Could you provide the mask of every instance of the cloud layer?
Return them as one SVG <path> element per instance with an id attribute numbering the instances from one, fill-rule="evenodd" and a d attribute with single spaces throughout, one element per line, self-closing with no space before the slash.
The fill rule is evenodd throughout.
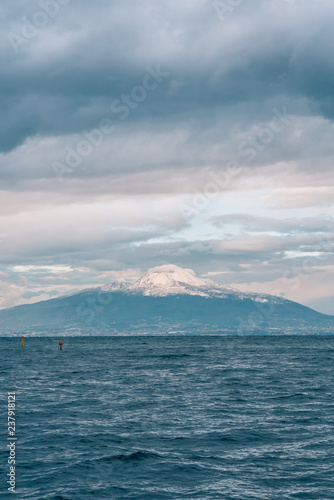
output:
<path id="1" fill-rule="evenodd" d="M 0 127 L 0 196 L 1 307 L 39 300 L 124 277 L 132 279 L 153 266 L 170 263 L 180 265 L 227 284 L 269 292 L 278 287 L 288 297 L 333 314 L 333 195 L 334 70 L 332 60 L 334 3 L 329 0 L 257 0 L 222 9 L 223 2 L 200 0 L 131 1 L 101 0 L 97 4 L 84 0 L 23 0 L 0 6 L 0 93 L 2 116 Z"/>

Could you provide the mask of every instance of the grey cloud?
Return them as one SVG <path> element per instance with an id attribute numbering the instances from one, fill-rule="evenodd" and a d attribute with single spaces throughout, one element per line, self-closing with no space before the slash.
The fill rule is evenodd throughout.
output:
<path id="1" fill-rule="evenodd" d="M 240 227 L 241 231 L 248 234 L 255 233 L 265 233 L 272 232 L 281 234 L 320 233 L 327 233 L 333 231 L 334 227 L 334 220 L 331 216 L 300 218 L 290 218 L 282 219 L 257 216 L 246 214 L 231 214 L 229 215 L 225 215 L 213 217 L 212 220 L 213 224 L 220 228 L 232 225 Z"/>
<path id="2" fill-rule="evenodd" d="M 3 115 L 0 146 L 3 151 L 9 151 L 31 135 L 61 135 L 79 132 L 84 128 L 94 128 L 100 119 L 104 117 L 112 101 L 141 82 L 147 65 L 159 65 L 170 73 L 174 86 L 163 85 L 131 116 L 130 120 L 155 120 L 173 123 L 181 119 L 204 120 L 230 106 L 256 104 L 252 120 L 257 120 L 257 112 L 274 100 L 288 100 L 292 112 L 296 111 L 294 101 L 296 97 L 303 96 L 310 102 L 309 113 L 319 112 L 331 119 L 333 77 L 330 52 L 324 48 L 332 46 L 333 34 L 329 20 L 333 12 L 333 4 L 325 0 L 318 9 L 312 5 L 302 7 L 280 4 L 279 9 L 274 2 L 257 2 L 250 7 L 245 5 L 239 6 L 225 23 L 220 23 L 210 2 L 197 2 L 191 6 L 178 7 L 174 1 L 136 3 L 128 1 L 122 2 L 100 2 L 98 7 L 87 2 L 73 1 L 61 8 L 59 14 L 16 56 L 5 35 L 7 28 L 19 29 L 17 5 L 13 10 L 1 7 L 7 18 L 2 27 L 4 49 L 1 76 L 1 90 Z M 22 2 L 22 14 L 33 15 L 33 10 L 29 2 Z"/>

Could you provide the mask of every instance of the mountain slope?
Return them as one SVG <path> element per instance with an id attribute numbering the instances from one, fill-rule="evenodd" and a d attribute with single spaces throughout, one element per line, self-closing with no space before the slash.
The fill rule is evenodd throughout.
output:
<path id="1" fill-rule="evenodd" d="M 21 333 L 52 334 L 64 333 L 99 334 L 169 334 L 202 334 L 237 333 L 241 334 L 262 333 L 334 333 L 334 317 L 323 315 L 301 305 L 283 298 L 265 294 L 245 293 L 196 277 L 193 271 L 172 266 L 155 267 L 134 283 L 126 284 L 117 282 L 94 289 L 89 289 L 73 295 L 0 311 L 0 333 L 5 334 Z"/>

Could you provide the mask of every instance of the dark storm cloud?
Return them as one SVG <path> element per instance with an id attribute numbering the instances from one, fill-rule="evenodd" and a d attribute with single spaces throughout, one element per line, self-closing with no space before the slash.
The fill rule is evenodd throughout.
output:
<path id="1" fill-rule="evenodd" d="M 333 68 L 330 48 L 333 44 L 334 36 L 330 21 L 334 8 L 330 1 L 321 1 L 317 4 L 257 1 L 251 5 L 242 2 L 223 23 L 217 15 L 211 1 L 193 1 L 178 5 L 176 1 L 119 2 L 101 1 L 97 5 L 87 1 L 72 1 L 60 6 L 56 15 L 15 53 L 9 33 L 21 34 L 24 27 L 23 16 L 31 21 L 41 8 L 38 2 L 21 1 L 12 6 L 1 6 L 1 100 L 2 116 L 0 132 L 0 149 L 6 153 L 23 142 L 25 138 L 36 134 L 58 136 L 80 132 L 84 128 L 95 128 L 100 119 L 110 114 L 110 104 L 124 93 L 129 95 L 134 87 L 140 85 L 146 73 L 146 67 L 160 65 L 161 69 L 169 73 L 169 80 L 155 92 L 130 116 L 129 120 L 167 122 L 172 127 L 176 120 L 188 119 L 213 122 L 225 112 L 225 108 L 236 107 L 237 115 L 233 120 L 243 119 L 244 111 L 242 107 L 254 102 L 253 117 L 277 101 L 290 102 L 290 112 L 299 111 L 293 101 L 297 97 L 304 97 L 309 104 L 309 113 L 320 113 L 331 119 L 333 115 Z"/>

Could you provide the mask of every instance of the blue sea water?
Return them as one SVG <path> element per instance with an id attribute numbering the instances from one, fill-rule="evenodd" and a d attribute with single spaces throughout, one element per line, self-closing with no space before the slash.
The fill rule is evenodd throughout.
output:
<path id="1" fill-rule="evenodd" d="M 101 499 L 171 500 L 192 499 L 249 500 L 286 499 L 321 500 L 334 499 L 334 448 L 333 425 L 334 415 L 333 386 L 334 337 L 113 337 L 63 338 L 64 346 L 61 353 L 56 338 L 26 338 L 23 350 L 20 338 L 0 339 L 1 425 L 1 479 L 0 494 L 3 498 L 68 500 Z M 16 391 L 16 494 L 7 493 L 7 391 Z"/>

